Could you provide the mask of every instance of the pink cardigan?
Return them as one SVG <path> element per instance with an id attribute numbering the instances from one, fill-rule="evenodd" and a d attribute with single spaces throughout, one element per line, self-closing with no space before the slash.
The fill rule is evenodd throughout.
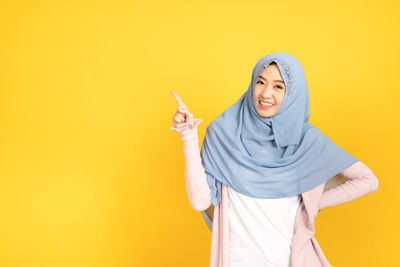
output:
<path id="1" fill-rule="evenodd" d="M 340 176 L 336 176 L 308 191 L 301 194 L 301 198 L 300 205 L 296 214 L 294 226 L 294 233 L 291 245 L 290 267 L 330 267 L 331 266 L 314 236 L 315 229 L 314 224 L 317 213 L 322 209 L 341 204 L 354 200 L 364 195 L 377 191 L 379 184 L 377 178 L 371 170 L 362 162 L 358 161 L 344 171 L 340 173 L 346 179 L 345 183 L 339 181 Z M 219 205 L 214 208 L 214 213 L 212 222 L 204 211 L 211 205 L 210 190 L 206 180 L 206 174 L 202 164 L 199 147 L 197 125 L 202 122 L 200 120 L 192 127 L 187 127 L 181 130 L 172 127 L 171 129 L 179 132 L 184 145 L 183 148 L 185 156 L 185 178 L 188 197 L 191 205 L 196 211 L 201 211 L 212 233 L 210 267 L 229 267 L 229 219 L 228 215 L 229 201 L 226 184 L 222 184 L 221 189 L 221 199 Z"/>

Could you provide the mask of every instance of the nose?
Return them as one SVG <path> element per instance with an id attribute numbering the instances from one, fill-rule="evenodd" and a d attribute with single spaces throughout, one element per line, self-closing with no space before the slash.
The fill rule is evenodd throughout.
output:
<path id="1" fill-rule="evenodd" d="M 271 85 L 267 85 L 269 86 L 265 86 L 261 92 L 261 96 L 266 99 L 272 99 L 273 93 L 273 89 Z"/>

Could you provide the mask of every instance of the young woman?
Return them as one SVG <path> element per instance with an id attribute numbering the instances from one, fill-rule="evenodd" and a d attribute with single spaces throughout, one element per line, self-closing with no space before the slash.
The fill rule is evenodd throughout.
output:
<path id="1" fill-rule="evenodd" d="M 173 118 L 174 125 L 171 129 L 180 133 L 184 145 L 186 186 L 190 203 L 195 210 L 201 211 L 212 233 L 211 256 L 210 267 L 266 267 L 297 267 L 330 266 L 314 236 L 314 221 L 317 214 L 321 209 L 345 203 L 378 190 L 378 180 L 372 171 L 362 162 L 335 144 L 317 128 L 309 123 L 310 107 L 308 87 L 302 66 L 297 59 L 286 53 L 272 53 L 258 60 L 253 70 L 250 84 L 246 92 L 231 106 L 208 125 L 200 153 L 198 144 L 197 125 L 203 120 L 194 118 L 187 107 L 176 93 L 171 91 L 179 106 Z M 212 204 L 214 209 L 209 213 Z"/>

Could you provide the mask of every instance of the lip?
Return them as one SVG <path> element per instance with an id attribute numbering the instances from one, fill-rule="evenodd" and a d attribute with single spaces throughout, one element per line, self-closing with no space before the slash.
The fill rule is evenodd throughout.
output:
<path id="1" fill-rule="evenodd" d="M 260 102 L 259 100 L 258 104 L 259 108 L 264 110 L 268 110 L 274 107 L 274 103 L 272 106 L 263 106 Z"/>

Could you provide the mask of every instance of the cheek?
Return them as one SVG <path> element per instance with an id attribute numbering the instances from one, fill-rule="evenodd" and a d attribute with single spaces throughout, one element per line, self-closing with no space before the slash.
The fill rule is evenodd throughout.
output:
<path id="1" fill-rule="evenodd" d="M 259 93 L 257 89 L 254 89 L 253 94 L 255 102 L 256 101 L 258 97 Z"/>
<path id="2" fill-rule="evenodd" d="M 283 94 L 279 96 L 279 105 L 281 105 L 284 99 L 285 95 Z"/>

